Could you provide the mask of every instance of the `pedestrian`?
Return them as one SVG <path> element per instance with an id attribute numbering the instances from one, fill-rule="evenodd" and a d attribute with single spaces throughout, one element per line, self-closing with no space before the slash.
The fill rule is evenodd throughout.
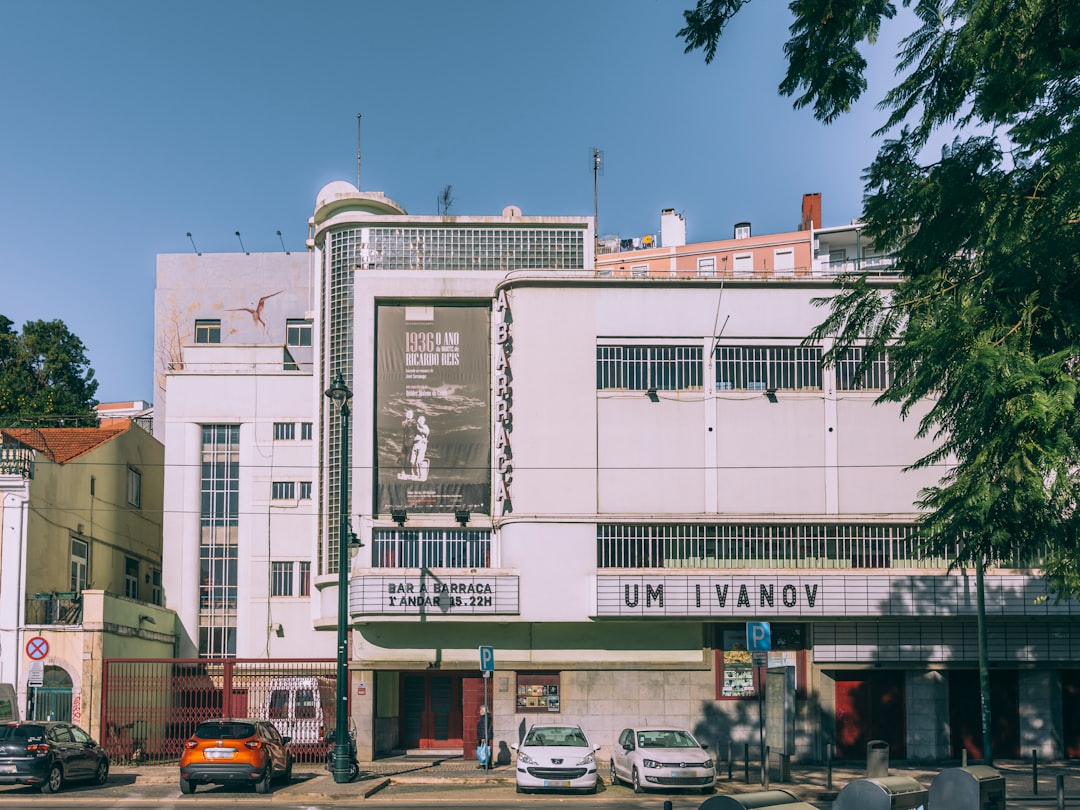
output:
<path id="1" fill-rule="evenodd" d="M 477 724 L 477 757 L 479 761 L 478 768 L 489 769 L 492 755 L 493 731 L 492 718 L 487 712 L 486 706 L 481 706 L 479 718 Z"/>

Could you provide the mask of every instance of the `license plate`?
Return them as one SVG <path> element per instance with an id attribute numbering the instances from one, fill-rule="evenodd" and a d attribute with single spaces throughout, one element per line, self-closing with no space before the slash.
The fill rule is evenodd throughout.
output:
<path id="1" fill-rule="evenodd" d="M 0 765 L 0 773 L 16 773 L 16 766 L 12 765 Z"/>
<path id="2" fill-rule="evenodd" d="M 545 787 L 567 788 L 571 786 L 571 782 L 568 780 L 545 780 Z"/>
<path id="3" fill-rule="evenodd" d="M 204 756 L 208 759 L 230 759 L 234 757 L 235 753 L 235 749 L 206 749 L 204 752 Z"/>

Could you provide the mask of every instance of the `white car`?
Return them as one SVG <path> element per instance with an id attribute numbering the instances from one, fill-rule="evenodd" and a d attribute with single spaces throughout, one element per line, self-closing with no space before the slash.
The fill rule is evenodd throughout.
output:
<path id="1" fill-rule="evenodd" d="M 518 793 L 541 789 L 578 790 L 588 793 L 595 793 L 599 784 L 596 755 L 601 746 L 591 744 L 580 727 L 575 725 L 536 724 L 531 727 L 522 742 L 510 746 L 517 753 L 516 766 L 516 787 Z"/>
<path id="2" fill-rule="evenodd" d="M 648 788 L 698 788 L 704 793 L 711 793 L 715 788 L 715 762 L 703 750 L 706 746 L 700 743 L 689 731 L 666 727 L 626 728 L 621 732 L 611 758 L 611 781 L 613 785 L 623 782 L 629 783 L 637 794 Z"/>

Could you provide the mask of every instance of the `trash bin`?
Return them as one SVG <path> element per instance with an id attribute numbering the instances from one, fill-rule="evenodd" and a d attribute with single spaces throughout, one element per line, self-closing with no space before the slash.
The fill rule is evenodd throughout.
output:
<path id="1" fill-rule="evenodd" d="M 815 810 L 814 805 L 804 802 L 788 791 L 778 789 L 729 795 L 716 795 L 707 799 L 699 806 L 699 810 L 767 810 L 771 808 L 782 808 L 782 810 Z"/>
<path id="2" fill-rule="evenodd" d="M 872 740 L 867 743 L 866 760 L 866 776 L 873 778 L 887 777 L 889 773 L 890 761 L 890 748 L 888 742 L 881 740 Z"/>
<path id="3" fill-rule="evenodd" d="M 932 807 L 950 808 L 948 810 L 1006 810 L 1006 782 L 1000 772 L 990 766 L 969 766 L 946 769 L 933 778 L 929 790 L 929 802 Z"/>
<path id="4" fill-rule="evenodd" d="M 839 792 L 833 804 L 833 810 L 925 810 L 929 803 L 927 789 L 919 782 L 909 777 L 893 776 L 893 777 L 857 779 L 844 786 Z"/>

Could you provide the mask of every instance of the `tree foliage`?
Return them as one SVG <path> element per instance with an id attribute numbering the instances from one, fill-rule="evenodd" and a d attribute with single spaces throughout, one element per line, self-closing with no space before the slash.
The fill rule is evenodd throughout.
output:
<path id="1" fill-rule="evenodd" d="M 904 0 L 914 27 L 903 39 L 896 60 L 897 82 L 880 104 L 889 114 L 878 155 L 864 174 L 864 231 L 879 249 L 895 256 L 897 283 L 882 284 L 866 276 L 839 278 L 837 293 L 820 300 L 830 311 L 810 340 L 836 339 L 829 361 L 855 344 L 887 352 L 895 378 L 880 399 L 900 403 L 906 416 L 917 401 L 931 404 L 918 430 L 936 439 L 936 449 L 914 465 L 949 464 L 949 473 L 921 495 L 922 523 L 931 542 L 960 548 L 960 563 L 983 563 L 1041 555 L 1050 590 L 1061 597 L 1080 594 L 1080 418 L 1077 413 L 1080 354 L 1080 3 L 1070 0 Z M 865 91 L 865 60 L 859 49 L 874 42 L 883 20 L 897 18 L 897 6 L 885 0 L 791 0 L 795 21 L 784 49 L 789 69 L 779 89 L 827 123 L 843 113 Z M 701 48 L 710 61 L 727 21 L 749 0 L 699 0 L 679 34 L 689 51 Z M 927 156 L 932 135 L 953 138 L 937 155 Z"/>
<path id="2" fill-rule="evenodd" d="M 95 395 L 98 385 L 88 361 L 83 343 L 59 320 L 26 322 L 21 335 L 13 329 L 13 321 L 0 314 L 0 426 L 91 426 L 97 424 Z"/>

